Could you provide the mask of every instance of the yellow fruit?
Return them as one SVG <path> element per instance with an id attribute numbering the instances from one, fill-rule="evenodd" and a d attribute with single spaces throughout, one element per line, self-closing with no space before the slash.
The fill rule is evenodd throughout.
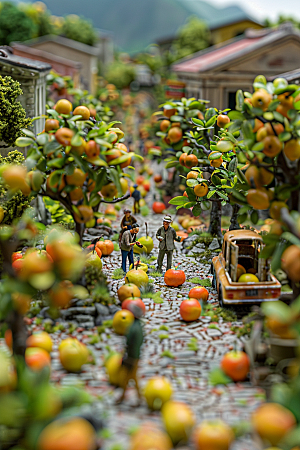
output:
<path id="1" fill-rule="evenodd" d="M 288 209 L 288 207 L 285 202 L 281 201 L 274 201 L 271 203 L 270 210 L 270 214 L 271 218 L 278 220 L 282 219 L 281 218 L 281 210 L 284 208 Z"/>
<path id="2" fill-rule="evenodd" d="M 243 283 L 255 282 L 259 282 L 259 280 L 256 276 L 256 275 L 249 273 L 244 273 L 239 277 L 238 282 Z"/>
<path id="3" fill-rule="evenodd" d="M 106 371 L 109 379 L 109 383 L 115 386 L 119 386 L 121 384 L 120 381 L 121 378 L 120 375 L 122 360 L 122 355 L 120 354 L 113 354 L 113 355 L 109 357 L 105 364 Z"/>
<path id="4" fill-rule="evenodd" d="M 160 410 L 163 404 L 171 399 L 173 392 L 172 386 L 170 382 L 166 377 L 156 376 L 148 381 L 144 389 L 144 395 L 147 402 L 149 408 L 155 410 Z"/>
<path id="5" fill-rule="evenodd" d="M 27 339 L 26 344 L 27 347 L 38 347 L 43 349 L 50 353 L 52 350 L 53 344 L 52 340 L 50 336 L 47 332 L 42 331 L 42 332 L 35 333 L 33 334 Z"/>
<path id="6" fill-rule="evenodd" d="M 76 339 L 73 339 L 64 344 L 59 347 L 59 356 L 62 366 L 69 372 L 80 372 L 82 365 L 86 364 L 88 357 L 88 352 L 87 347 Z"/>
<path id="7" fill-rule="evenodd" d="M 162 417 L 166 430 L 174 444 L 180 443 L 187 442 L 192 432 L 192 430 L 195 424 L 195 419 L 194 415 L 192 411 L 188 405 L 182 402 L 174 401 L 168 401 L 163 405 L 162 410 Z"/>
<path id="8" fill-rule="evenodd" d="M 270 204 L 268 195 L 266 190 L 262 188 L 260 189 L 251 189 L 248 191 L 247 198 L 247 202 L 255 209 L 259 210 L 263 210 L 268 209 L 268 208 Z"/>
<path id="9" fill-rule="evenodd" d="M 272 100 L 272 95 L 268 93 L 265 89 L 258 89 L 252 96 L 251 100 L 253 107 L 257 108 L 261 108 L 264 111 L 266 111 L 268 107 L 268 106 Z"/>
<path id="10" fill-rule="evenodd" d="M 115 332 L 120 335 L 125 335 L 134 321 L 134 317 L 132 313 L 128 310 L 122 309 L 124 310 L 117 311 L 114 316 L 112 325 Z"/>
<path id="11" fill-rule="evenodd" d="M 291 139 L 291 140 L 285 143 L 283 151 L 285 155 L 289 160 L 294 161 L 300 158 L 300 139 Z"/>
<path id="12" fill-rule="evenodd" d="M 172 443 L 170 439 L 167 434 L 163 432 L 152 422 L 148 422 L 143 424 L 131 437 L 131 440 L 129 448 L 131 450 L 170 450 L 173 448 Z"/>
<path id="13" fill-rule="evenodd" d="M 197 197 L 203 197 L 207 195 L 209 189 L 206 183 L 202 183 L 197 185 L 194 187 L 194 193 L 195 193 Z"/>
<path id="14" fill-rule="evenodd" d="M 143 285 L 148 283 L 149 281 L 148 275 L 142 270 L 140 269 L 133 269 L 129 271 L 128 271 L 125 278 L 125 283 L 132 283 L 140 287 Z"/>

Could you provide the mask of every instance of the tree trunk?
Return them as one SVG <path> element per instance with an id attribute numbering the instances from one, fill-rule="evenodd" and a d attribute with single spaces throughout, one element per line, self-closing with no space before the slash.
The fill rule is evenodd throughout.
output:
<path id="1" fill-rule="evenodd" d="M 213 201 L 212 204 L 211 212 L 210 217 L 210 223 L 208 231 L 211 235 L 217 237 L 218 241 L 223 241 L 223 235 L 221 229 L 221 213 L 222 209 L 221 202 L 217 201 Z"/>
<path id="2" fill-rule="evenodd" d="M 7 321 L 10 329 L 12 333 L 13 349 L 13 354 L 20 356 L 25 357 L 26 341 L 28 337 L 28 333 L 26 325 L 24 321 L 24 317 L 16 311 L 12 311 Z"/>
<path id="3" fill-rule="evenodd" d="M 232 208 L 232 212 L 230 224 L 229 230 L 236 230 L 241 228 L 238 221 L 238 214 L 240 209 L 240 205 L 236 204 L 234 204 Z"/>
<path id="4" fill-rule="evenodd" d="M 75 221 L 76 227 L 75 225 L 75 230 L 79 237 L 79 245 L 82 246 L 82 240 L 85 227 L 84 224 L 76 222 Z"/>

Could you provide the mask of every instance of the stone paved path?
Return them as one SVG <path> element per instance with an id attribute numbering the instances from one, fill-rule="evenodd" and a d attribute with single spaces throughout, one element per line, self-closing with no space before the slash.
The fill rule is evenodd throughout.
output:
<path id="1" fill-rule="evenodd" d="M 208 374 L 211 368 L 218 366 L 222 355 L 232 348 L 237 340 L 230 328 L 231 324 L 221 321 L 210 328 L 210 317 L 204 316 L 197 321 L 187 324 L 180 320 L 179 307 L 182 299 L 186 297 L 193 284 L 189 282 L 178 288 L 169 288 L 164 283 L 163 278 L 152 278 L 155 290 L 162 291 L 163 304 L 156 304 L 150 299 L 144 299 L 147 312 L 144 320 L 145 328 L 145 340 L 140 367 L 141 388 L 153 375 L 163 375 L 171 380 L 174 390 L 174 399 L 187 402 L 195 412 L 198 422 L 204 419 L 221 418 L 230 424 L 239 423 L 244 420 L 248 420 L 250 413 L 262 402 L 263 390 L 251 387 L 249 382 L 214 387 L 208 384 Z M 101 399 L 96 405 L 95 415 L 99 412 L 106 417 L 107 428 L 110 432 L 103 446 L 104 450 L 115 448 L 128 448 L 129 431 L 141 422 L 149 419 L 161 425 L 160 412 L 150 413 L 146 405 L 135 407 L 137 399 L 134 387 L 129 389 L 126 402 L 120 406 L 114 406 L 115 399 L 119 397 L 121 391 L 109 385 L 103 365 L 104 355 L 111 349 L 122 351 L 124 344 L 124 338 L 116 335 L 108 328 L 102 335 L 102 342 L 90 347 L 95 354 L 96 366 L 86 366 L 80 375 L 67 374 L 63 371 L 57 358 L 57 346 L 61 339 L 67 336 L 59 332 L 53 336 L 56 344 L 53 354 L 53 380 L 58 381 L 62 384 L 85 383 L 90 391 Z M 174 265 L 180 264 L 180 268 L 185 271 L 187 280 L 195 276 L 202 278 L 211 278 L 208 265 L 201 265 L 192 258 L 182 255 L 180 249 L 182 244 L 176 244 L 177 249 L 174 253 Z M 109 257 L 103 258 L 103 269 L 111 283 L 111 291 L 115 296 L 119 286 L 123 284 L 123 280 L 111 280 L 113 269 L 120 267 L 120 252 L 115 252 Z M 236 442 L 231 450 L 253 450 L 254 444 L 249 436 Z M 151 236 L 162 223 L 163 215 L 153 216 L 149 222 Z M 197 339 L 198 351 L 189 350 L 187 346 L 192 337 Z M 209 287 L 209 303 L 216 302 L 216 292 Z M 89 339 L 87 335 L 92 333 L 85 331 L 79 336 L 86 343 Z M 163 356 L 164 351 L 170 351 L 175 358 Z M 157 256 L 157 242 L 154 238 L 155 247 L 152 253 Z M 140 224 L 144 224 L 145 218 L 138 217 Z M 140 230 L 140 236 L 146 231 L 144 225 Z M 237 342 L 237 348 L 241 347 L 241 343 Z"/>
<path id="2" fill-rule="evenodd" d="M 189 290 L 195 285 L 188 281 L 178 288 L 169 288 L 164 283 L 163 278 L 152 278 L 154 289 L 162 292 L 163 303 L 157 305 L 150 299 L 144 299 L 147 311 L 144 319 L 145 339 L 140 366 L 141 388 L 153 375 L 163 375 L 171 380 L 174 390 L 174 399 L 187 402 L 196 414 L 198 424 L 203 419 L 221 418 L 230 424 L 236 424 L 249 419 L 250 414 L 262 400 L 264 393 L 261 389 L 251 387 L 249 382 L 214 387 L 208 383 L 208 372 L 219 365 L 222 355 L 235 345 L 240 348 L 241 344 L 230 329 L 231 323 L 223 322 L 221 318 L 218 323 L 211 326 L 209 316 L 203 316 L 198 321 L 187 324 L 180 320 L 179 306 L 183 298 L 187 297 Z M 109 385 L 103 364 L 105 355 L 112 349 L 121 352 L 124 346 L 124 338 L 113 333 L 111 329 L 107 329 L 101 336 L 101 342 L 89 346 L 95 355 L 95 365 L 85 365 L 81 374 L 68 374 L 62 367 L 58 359 L 58 346 L 61 340 L 69 336 L 65 333 L 59 331 L 53 334 L 54 348 L 52 355 L 52 380 L 63 385 L 86 385 L 89 391 L 100 399 L 95 404 L 95 416 L 105 417 L 107 431 L 103 446 L 103 450 L 127 450 L 129 441 L 129 431 L 145 420 L 152 420 L 162 427 L 159 412 L 151 413 L 145 403 L 135 408 L 137 399 L 134 387 L 129 388 L 126 401 L 123 405 L 115 406 L 115 401 L 120 395 L 120 389 L 116 389 Z M 195 276 L 202 278 L 211 278 L 208 265 L 201 265 L 192 258 L 181 254 L 181 244 L 176 243 L 177 249 L 174 253 L 174 265 L 180 264 L 180 268 L 185 271 L 187 280 Z M 103 269 L 108 277 L 112 294 L 116 296 L 117 288 L 123 284 L 123 280 L 111 280 L 113 270 L 120 267 L 120 252 L 114 251 L 112 255 L 103 259 Z M 256 448 L 249 435 L 235 442 L 231 450 L 252 450 Z M 163 215 L 155 215 L 147 219 L 150 226 L 150 235 L 154 236 L 157 228 L 161 225 Z M 77 329 L 73 334 L 85 343 L 89 341 L 91 335 L 96 332 L 96 328 L 89 330 Z M 216 291 L 209 287 L 209 303 L 217 303 Z M 198 351 L 189 350 L 188 345 L 192 338 L 197 338 Z M 138 217 L 139 224 L 143 224 L 140 230 L 140 235 L 145 234 L 144 217 Z M 163 356 L 165 350 L 173 354 L 174 358 Z M 154 239 L 155 247 L 152 253 L 156 256 L 158 242 Z"/>

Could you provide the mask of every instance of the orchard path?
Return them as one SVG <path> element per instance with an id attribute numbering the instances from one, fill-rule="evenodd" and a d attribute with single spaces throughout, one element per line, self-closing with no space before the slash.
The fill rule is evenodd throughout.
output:
<path id="1" fill-rule="evenodd" d="M 197 423 L 204 419 L 221 418 L 230 424 L 236 424 L 249 419 L 251 412 L 263 401 L 264 391 L 258 388 L 251 387 L 250 381 L 239 384 L 219 385 L 215 387 L 209 384 L 208 375 L 211 369 L 218 366 L 223 355 L 236 344 L 238 349 L 242 345 L 230 328 L 232 324 L 219 319 L 219 323 L 210 324 L 211 318 L 205 315 L 197 321 L 189 324 L 180 321 L 179 308 L 181 301 L 195 285 L 188 281 L 178 288 L 168 288 L 162 278 L 152 278 L 155 291 L 162 291 L 163 303 L 156 305 L 152 299 L 144 299 L 147 312 L 144 320 L 145 342 L 143 348 L 139 371 L 141 388 L 145 385 L 146 381 L 155 375 L 162 375 L 171 380 L 174 391 L 174 399 L 187 402 L 192 408 L 197 418 Z M 124 404 L 116 406 L 115 401 L 120 395 L 121 390 L 114 388 L 108 384 L 103 362 L 105 354 L 111 349 L 122 352 L 124 344 L 124 338 L 115 334 L 110 328 L 101 335 L 102 341 L 90 347 L 95 355 L 95 366 L 87 365 L 80 375 L 68 374 L 62 369 L 58 357 L 57 347 L 61 339 L 68 336 L 61 332 L 54 333 L 53 371 L 52 376 L 53 381 L 58 381 L 63 385 L 75 383 L 84 383 L 90 392 L 99 397 L 95 407 L 95 415 L 105 416 L 106 429 L 103 450 L 127 449 L 129 440 L 129 432 L 141 422 L 150 420 L 162 426 L 159 412 L 150 413 L 145 403 L 135 408 L 137 400 L 135 389 L 131 387 L 127 392 L 127 398 Z M 193 258 L 181 254 L 181 244 L 176 244 L 173 261 L 174 265 L 180 264 L 180 269 L 185 271 L 187 281 L 193 277 L 210 278 L 209 265 L 202 265 Z M 117 288 L 123 284 L 123 280 L 115 280 L 111 278 L 113 270 L 120 267 L 120 252 L 114 251 L 112 255 L 103 259 L 103 269 L 108 277 L 112 294 L 116 296 Z M 238 440 L 231 450 L 251 450 L 256 449 L 250 436 Z M 154 237 L 157 229 L 162 223 L 163 215 L 152 215 L 146 219 L 150 227 L 150 236 Z M 93 330 L 75 331 L 73 335 L 87 343 Z M 209 287 L 209 303 L 217 303 L 216 291 Z M 188 345 L 193 337 L 197 342 L 198 350 L 189 350 Z M 138 215 L 138 220 L 141 225 L 140 236 L 145 233 L 144 218 Z M 152 254 L 157 255 L 158 251 L 157 246 L 158 242 L 154 238 L 155 246 Z M 172 357 L 164 356 L 164 352 L 169 352 Z M 115 224 L 121 220 L 121 215 Z"/>

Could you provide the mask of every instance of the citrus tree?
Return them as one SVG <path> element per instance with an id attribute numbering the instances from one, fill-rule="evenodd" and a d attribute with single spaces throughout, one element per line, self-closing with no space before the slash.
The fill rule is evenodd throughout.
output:
<path id="1" fill-rule="evenodd" d="M 95 217 L 99 216 L 98 210 L 100 203 L 117 203 L 129 197 L 127 180 L 123 169 L 129 166 L 133 157 L 137 156 L 133 152 L 129 152 L 126 146 L 120 142 L 124 134 L 120 129 L 114 127 L 116 122 L 107 123 L 90 119 L 90 110 L 84 106 L 80 106 L 74 109 L 71 103 L 67 100 L 59 100 L 53 109 L 47 111 L 48 117 L 45 123 L 45 131 L 37 136 L 28 130 L 23 130 L 26 136 L 17 139 L 16 144 L 21 147 L 29 147 L 25 166 L 5 165 L 1 168 L 1 182 L 8 187 L 12 195 L 19 191 L 30 197 L 38 195 L 49 197 L 60 202 L 74 219 L 76 229 L 81 241 L 85 226 L 93 226 L 95 222 Z"/>
<path id="2" fill-rule="evenodd" d="M 300 271 L 300 237 L 299 219 L 300 171 L 300 90 L 298 85 L 290 84 L 283 78 L 276 79 L 272 82 L 267 82 L 264 76 L 260 76 L 255 79 L 253 94 L 247 92 L 237 91 L 237 110 L 227 113 L 231 120 L 228 130 L 232 132 L 241 131 L 241 137 L 238 145 L 239 153 L 237 157 L 245 166 L 244 181 L 239 193 L 234 188 L 232 194 L 236 201 L 243 205 L 240 211 L 243 220 L 247 217 L 248 211 L 252 209 L 251 218 L 257 219 L 257 210 L 267 210 L 271 219 L 269 227 L 269 232 L 264 238 L 266 246 L 263 251 L 263 257 L 267 258 L 272 257 L 272 270 L 275 271 L 281 267 L 285 270 L 292 281 L 295 296 L 299 291 Z"/>
<path id="3" fill-rule="evenodd" d="M 222 238 L 221 225 L 221 207 L 232 201 L 231 193 L 240 176 L 237 170 L 240 164 L 237 158 L 235 148 L 238 143 L 234 135 L 225 129 L 231 121 L 225 113 L 214 108 L 205 108 L 207 101 L 191 99 L 182 99 L 181 102 L 168 102 L 164 104 L 164 116 L 160 123 L 160 130 L 158 134 L 166 144 L 172 147 L 174 153 L 166 159 L 166 168 L 175 168 L 174 175 L 178 172 L 182 178 L 186 180 L 187 187 L 183 195 L 173 198 L 169 203 L 177 206 L 177 208 L 184 207 L 191 208 L 195 216 L 200 215 L 203 210 L 208 210 L 211 206 L 211 217 L 209 231 L 212 235 Z M 231 229 L 238 227 L 237 218 L 238 207 L 234 206 L 232 220 Z M 214 135 L 218 128 L 218 135 Z"/>

